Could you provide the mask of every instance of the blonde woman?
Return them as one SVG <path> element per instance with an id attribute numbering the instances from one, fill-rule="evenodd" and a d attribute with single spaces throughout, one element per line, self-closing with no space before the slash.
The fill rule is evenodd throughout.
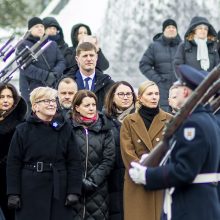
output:
<path id="1" fill-rule="evenodd" d="M 16 210 L 15 215 L 17 220 L 58 220 L 63 219 L 68 220 L 72 220 L 73 211 L 72 207 L 77 203 L 81 190 L 82 181 L 81 178 L 82 173 L 81 168 L 80 154 L 73 135 L 70 125 L 65 121 L 63 117 L 55 115 L 57 106 L 56 101 L 57 95 L 57 91 L 48 87 L 38 87 L 31 92 L 30 99 L 32 107 L 32 112 L 25 123 L 20 124 L 16 129 L 9 150 L 7 165 L 7 180 L 8 206 Z"/>
<path id="2" fill-rule="evenodd" d="M 138 99 L 136 107 L 136 112 L 127 116 L 123 121 L 120 134 L 121 150 L 122 157 L 125 167 L 124 194 L 124 220 L 159 220 L 162 209 L 163 192 L 159 191 L 146 191 L 143 186 L 135 184 L 131 179 L 128 173 L 132 160 L 138 162 L 141 158 L 143 154 L 149 153 L 162 138 L 162 131 L 166 123 L 172 116 L 159 108 L 159 102 L 160 96 L 158 86 L 152 81 L 145 81 L 140 86 L 138 90 Z"/>

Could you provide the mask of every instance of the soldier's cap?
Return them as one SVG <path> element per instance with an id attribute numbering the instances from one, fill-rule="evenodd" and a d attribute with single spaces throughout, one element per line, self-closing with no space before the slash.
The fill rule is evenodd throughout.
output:
<path id="1" fill-rule="evenodd" d="M 193 90 L 195 90 L 200 83 L 205 79 L 208 74 L 208 72 L 202 70 L 198 70 L 190 66 L 185 64 L 182 64 L 176 67 L 176 72 L 178 80 L 178 81 L 173 84 L 177 85 L 181 85 L 186 86 Z"/>

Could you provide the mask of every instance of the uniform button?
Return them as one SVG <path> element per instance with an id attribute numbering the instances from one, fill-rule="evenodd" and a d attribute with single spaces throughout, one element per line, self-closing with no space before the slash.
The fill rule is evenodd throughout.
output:
<path id="1" fill-rule="evenodd" d="M 139 139 L 138 138 L 137 143 L 141 143 L 141 140 Z"/>
<path id="2" fill-rule="evenodd" d="M 160 140 L 160 138 L 156 138 L 156 141 L 159 142 Z"/>

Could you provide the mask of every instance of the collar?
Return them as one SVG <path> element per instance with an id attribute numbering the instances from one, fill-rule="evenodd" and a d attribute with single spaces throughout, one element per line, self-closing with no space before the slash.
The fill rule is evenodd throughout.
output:
<path id="1" fill-rule="evenodd" d="M 95 76 L 95 72 L 89 76 L 85 76 L 84 74 L 79 71 L 82 77 L 83 81 L 87 78 L 90 77 L 92 80 L 92 82 Z"/>

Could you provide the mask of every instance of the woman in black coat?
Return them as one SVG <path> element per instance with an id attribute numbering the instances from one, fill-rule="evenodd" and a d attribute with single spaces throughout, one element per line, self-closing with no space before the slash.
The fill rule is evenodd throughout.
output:
<path id="1" fill-rule="evenodd" d="M 73 26 L 71 32 L 72 47 L 67 48 L 67 49 L 64 55 L 66 62 L 67 71 L 71 70 L 69 69 L 75 70 L 79 68 L 75 59 L 76 53 L 76 49 L 80 41 L 81 42 L 84 37 L 84 41 L 88 41 L 95 44 L 97 48 L 98 54 L 98 58 L 96 68 L 100 70 L 100 71 L 104 71 L 109 68 L 109 63 L 98 44 L 96 37 L 92 36 L 92 34 L 91 30 L 88 25 L 87 25 L 80 23 Z"/>
<path id="2" fill-rule="evenodd" d="M 213 27 L 205 17 L 197 17 L 197 16 L 192 18 L 188 29 L 185 34 L 184 41 L 178 47 L 176 54 L 174 58 L 174 65 L 176 66 L 182 64 L 186 64 L 191 66 L 199 70 L 211 71 L 219 62 L 219 57 L 217 49 L 217 33 Z"/>
<path id="3" fill-rule="evenodd" d="M 63 219 L 68 220 L 73 220 L 73 208 L 76 203 L 81 192 L 81 186 L 82 182 L 81 177 L 82 175 L 80 155 L 71 127 L 61 116 L 55 116 L 57 106 L 56 101 L 57 91 L 48 87 L 38 87 L 32 91 L 30 98 L 32 106 L 32 113 L 27 119 L 27 121 L 21 124 L 16 128 L 9 150 L 7 164 L 7 180 L 8 206 L 15 209 L 16 220 L 59 220 Z"/>
<path id="4" fill-rule="evenodd" d="M 75 214 L 73 219 L 77 220 L 84 219 L 91 220 L 89 219 L 104 220 L 109 219 L 108 210 L 109 209 L 108 202 L 108 187 L 107 182 L 108 176 L 113 166 L 115 157 L 114 150 L 114 142 L 110 123 L 108 123 L 107 118 L 102 114 L 97 112 L 97 98 L 93 92 L 86 90 L 79 90 L 76 94 L 73 101 L 73 107 L 72 126 L 77 138 L 77 142 L 80 149 L 83 169 L 83 183 L 82 194 L 79 202 L 75 210 Z"/>
<path id="5" fill-rule="evenodd" d="M 7 220 L 14 220 L 14 212 L 8 209 L 7 206 L 6 180 L 6 164 L 8 151 L 13 134 L 17 125 L 23 121 L 27 110 L 26 104 L 22 97 L 19 96 L 17 91 L 13 85 L 9 83 L 5 84 L 1 83 L 0 86 L 0 144 L 1 142 L 0 158 L 0 206 Z"/>
<path id="6" fill-rule="evenodd" d="M 108 179 L 110 204 L 109 207 L 109 220 L 124 220 L 123 209 L 123 193 L 124 177 L 125 169 L 123 161 L 122 162 L 120 143 L 120 130 L 121 124 L 124 118 L 129 114 L 135 112 L 135 106 L 136 98 L 133 87 L 129 83 L 125 81 L 121 81 L 115 83 L 109 90 L 106 96 L 105 103 L 105 114 L 111 121 L 115 144 L 115 157 L 116 157 L 113 169 L 110 174 Z"/>

